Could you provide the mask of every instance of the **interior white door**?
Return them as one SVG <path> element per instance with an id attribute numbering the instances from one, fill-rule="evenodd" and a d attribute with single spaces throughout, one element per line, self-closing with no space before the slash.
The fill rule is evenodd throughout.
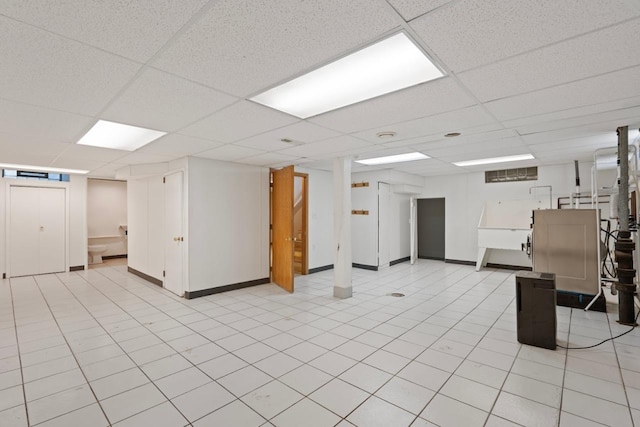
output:
<path id="1" fill-rule="evenodd" d="M 389 265 L 390 261 L 390 226 L 389 222 L 390 214 L 390 199 L 391 195 L 390 188 L 390 184 L 379 182 L 378 185 L 378 267 L 385 267 Z"/>
<path id="2" fill-rule="evenodd" d="M 14 277 L 19 276 L 59 272 L 66 271 L 66 225 L 66 212 L 65 189 L 10 186 L 10 275 Z"/>
<path id="3" fill-rule="evenodd" d="M 164 229 L 165 253 L 165 274 L 163 284 L 164 288 L 180 296 L 184 295 L 183 280 L 183 260 L 184 246 L 183 211 L 183 172 L 176 172 L 165 177 L 164 184 L 164 197 L 165 225 Z"/>
<path id="4" fill-rule="evenodd" d="M 65 189 L 59 188 L 39 188 L 39 214 L 40 219 L 39 234 L 39 270 L 40 274 L 65 271 L 66 268 L 65 263 L 66 254 L 65 247 Z"/>
<path id="5" fill-rule="evenodd" d="M 10 273 L 11 277 L 39 274 L 39 262 L 38 258 L 39 254 L 39 188 L 33 187 L 22 187 L 10 186 L 10 248 L 9 252 L 10 264 Z"/>

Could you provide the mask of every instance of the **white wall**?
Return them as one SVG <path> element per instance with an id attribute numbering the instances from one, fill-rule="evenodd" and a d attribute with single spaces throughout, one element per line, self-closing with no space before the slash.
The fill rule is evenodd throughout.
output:
<path id="1" fill-rule="evenodd" d="M 371 266 L 378 266 L 378 183 L 383 182 L 391 184 L 391 199 L 389 208 L 390 216 L 388 223 L 389 231 L 385 234 L 389 236 L 390 260 L 394 261 L 410 256 L 410 225 L 409 221 L 410 211 L 410 195 L 397 193 L 395 189 L 410 187 L 415 188 L 421 188 L 424 181 L 422 177 L 390 170 L 352 173 L 352 183 L 369 182 L 369 187 L 354 187 L 351 192 L 352 198 L 352 210 L 368 210 L 370 215 L 352 215 L 352 259 L 353 263 Z"/>
<path id="2" fill-rule="evenodd" d="M 139 179 L 131 179 L 127 181 L 127 202 L 128 248 L 128 266 L 134 269 L 162 281 L 162 272 L 164 267 L 163 224 L 164 214 L 162 176 L 153 176 Z"/>
<path id="3" fill-rule="evenodd" d="M 127 226 L 127 183 L 123 181 L 96 179 L 89 179 L 87 185 L 87 210 L 88 240 L 90 245 L 106 245 L 108 250 L 102 254 L 106 256 L 127 254 L 127 240 L 124 230 L 119 226 Z"/>
<path id="4" fill-rule="evenodd" d="M 269 169 L 191 157 L 188 165 L 189 185 L 188 191 L 189 205 L 188 221 L 189 225 L 188 241 L 189 253 L 189 282 L 188 291 L 194 291 L 250 281 L 269 277 Z"/>
<path id="5" fill-rule="evenodd" d="M 309 252 L 308 269 L 328 266 L 333 264 L 333 177 L 332 172 L 324 171 L 320 170 L 295 167 L 295 172 L 308 174 L 308 244 Z"/>
<path id="6" fill-rule="evenodd" d="M 484 172 L 477 172 L 457 175 L 433 177 L 426 177 L 424 191 L 417 198 L 445 197 L 445 259 L 475 261 L 477 256 L 477 227 L 485 201 L 505 201 L 537 199 L 546 200 L 547 189 L 532 190 L 533 195 L 528 193 L 531 186 L 552 185 L 553 208 L 557 208 L 557 197 L 567 196 L 575 190 L 575 173 L 573 163 L 564 165 L 538 166 L 538 180 L 506 183 L 485 183 Z M 500 251 L 494 250 L 488 259 L 489 263 L 530 266 L 530 262 L 524 253 L 516 251 Z M 580 163 L 581 192 L 590 192 L 591 163 Z"/>

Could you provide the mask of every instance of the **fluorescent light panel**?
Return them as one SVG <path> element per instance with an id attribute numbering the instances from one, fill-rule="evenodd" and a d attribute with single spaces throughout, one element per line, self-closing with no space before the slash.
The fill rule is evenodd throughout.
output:
<path id="1" fill-rule="evenodd" d="M 319 114 L 442 77 L 444 75 L 409 38 L 405 33 L 398 33 L 379 42 L 253 97 L 253 101 L 304 119 Z"/>
<path id="2" fill-rule="evenodd" d="M 78 144 L 119 150 L 134 151 L 143 146 L 165 135 L 165 132 L 112 122 L 103 120 L 99 120 L 77 143 Z"/>
<path id="3" fill-rule="evenodd" d="M 430 157 L 421 153 L 417 152 L 412 152 L 414 153 L 409 153 L 389 156 L 367 159 L 354 161 L 358 163 L 371 166 L 376 165 L 413 161 L 418 160 L 429 159 Z"/>
<path id="4" fill-rule="evenodd" d="M 535 159 L 534 155 L 528 154 L 520 154 L 522 155 L 517 155 L 498 157 L 472 160 L 456 162 L 453 163 L 454 165 L 462 167 L 488 164 L 518 161 Z"/>
<path id="5" fill-rule="evenodd" d="M 0 163 L 0 168 L 14 169 L 19 170 L 31 171 L 48 172 L 55 173 L 78 174 L 86 174 L 90 171 L 86 170 L 68 169 L 62 168 L 44 167 L 42 166 L 28 165 L 12 164 Z"/>

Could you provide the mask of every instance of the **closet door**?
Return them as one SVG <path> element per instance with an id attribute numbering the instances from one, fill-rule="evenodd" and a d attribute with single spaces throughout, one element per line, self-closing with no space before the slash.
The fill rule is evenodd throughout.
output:
<path id="1" fill-rule="evenodd" d="M 39 199 L 39 273 L 41 274 L 65 271 L 65 257 L 66 253 L 65 246 L 65 190 L 61 188 L 40 188 Z"/>
<path id="2" fill-rule="evenodd" d="M 59 272 L 66 271 L 65 214 L 66 210 L 65 195 L 65 190 L 60 188 L 44 188 L 11 186 L 10 195 L 10 273 L 11 277 Z"/>
<path id="3" fill-rule="evenodd" d="M 10 240 L 10 273 L 12 277 L 37 274 L 39 273 L 39 241 L 40 237 L 39 224 L 40 211 L 39 202 L 39 188 L 33 187 L 22 187 L 10 186 Z"/>

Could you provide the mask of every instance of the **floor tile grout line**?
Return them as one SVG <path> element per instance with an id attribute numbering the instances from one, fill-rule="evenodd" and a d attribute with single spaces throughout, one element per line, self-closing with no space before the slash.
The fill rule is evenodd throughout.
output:
<path id="1" fill-rule="evenodd" d="M 189 420 L 175 404 L 172 400 L 176 398 L 192 391 L 205 385 L 194 388 L 196 389 L 189 390 L 181 394 L 170 399 L 154 382 L 158 380 L 152 380 L 145 371 L 141 369 L 141 365 L 138 365 L 138 363 L 130 357 L 128 352 L 121 348 L 121 347 L 117 341 L 115 343 L 119 346 L 141 372 L 148 378 L 150 383 L 154 385 L 159 391 L 186 420 L 189 421 Z M 200 372 L 205 375 L 221 387 L 228 392 L 238 400 L 240 399 L 236 395 L 226 388 L 216 380 L 203 371 L 195 364 L 186 358 L 185 359 L 188 363 L 192 364 L 192 368 L 196 368 Z M 124 310 L 108 296 L 103 293 L 93 285 L 90 281 L 85 279 L 86 283 L 90 285 L 95 291 L 99 293 L 106 298 L 113 304 L 122 310 Z M 149 330 L 149 332 L 153 334 L 163 342 L 163 343 L 168 345 L 163 339 L 157 336 L 155 332 Z M 131 390 L 126 390 L 115 395 L 108 398 L 110 398 L 129 391 Z M 172 350 L 176 351 L 176 354 L 180 354 L 184 359 L 184 356 L 179 352 L 172 348 Z M 140 412 L 130 416 L 124 419 L 130 418 L 141 413 Z M 117 282 L 112 281 L 115 286 L 120 286 Z M 147 329 L 142 323 L 141 323 L 139 324 Z M 141 412 L 143 412 L 151 408 L 148 408 Z M 70 289 L 69 292 L 73 293 Z M 133 389 L 138 388 L 137 386 Z M 62 280 L 60 281 L 64 284 Z M 177 372 L 182 372 L 181 370 Z M 162 358 L 157 360 L 164 359 Z M 186 368 L 187 369 L 192 369 L 190 368 Z M 122 420 L 117 421 L 121 422 Z M 154 361 L 148 362 L 150 363 Z M 205 415 L 209 415 L 210 413 Z"/>
<path id="2" fill-rule="evenodd" d="M 82 369 L 80 364 L 75 355 L 72 348 L 62 330 L 60 329 L 64 340 L 70 351 L 75 361 L 85 380 L 87 385 L 91 391 L 96 403 L 97 403 L 106 419 L 108 420 L 105 412 L 96 396 L 94 391 L 91 387 L 87 377 Z M 40 286 L 36 277 L 33 277 L 33 281 L 36 288 L 39 292 L 41 297 L 46 305 L 56 324 L 60 328 L 56 318 L 45 295 Z M 68 412 L 49 419 L 54 419 L 83 408 L 91 405 L 93 403 L 86 405 Z M 111 424 L 109 421 L 109 427 Z"/>
<path id="3" fill-rule="evenodd" d="M 29 414 L 27 402 L 25 386 L 24 375 L 20 350 L 20 345 L 18 333 L 18 327 L 16 319 L 16 313 L 13 293 L 13 289 L 11 284 L 11 280 L 9 278 L 8 282 L 8 286 L 11 302 L 11 304 L 14 322 L 15 337 L 16 345 L 18 351 L 18 355 L 17 355 L 20 368 L 23 396 L 23 401 L 26 418 L 27 425 L 30 425 Z"/>

